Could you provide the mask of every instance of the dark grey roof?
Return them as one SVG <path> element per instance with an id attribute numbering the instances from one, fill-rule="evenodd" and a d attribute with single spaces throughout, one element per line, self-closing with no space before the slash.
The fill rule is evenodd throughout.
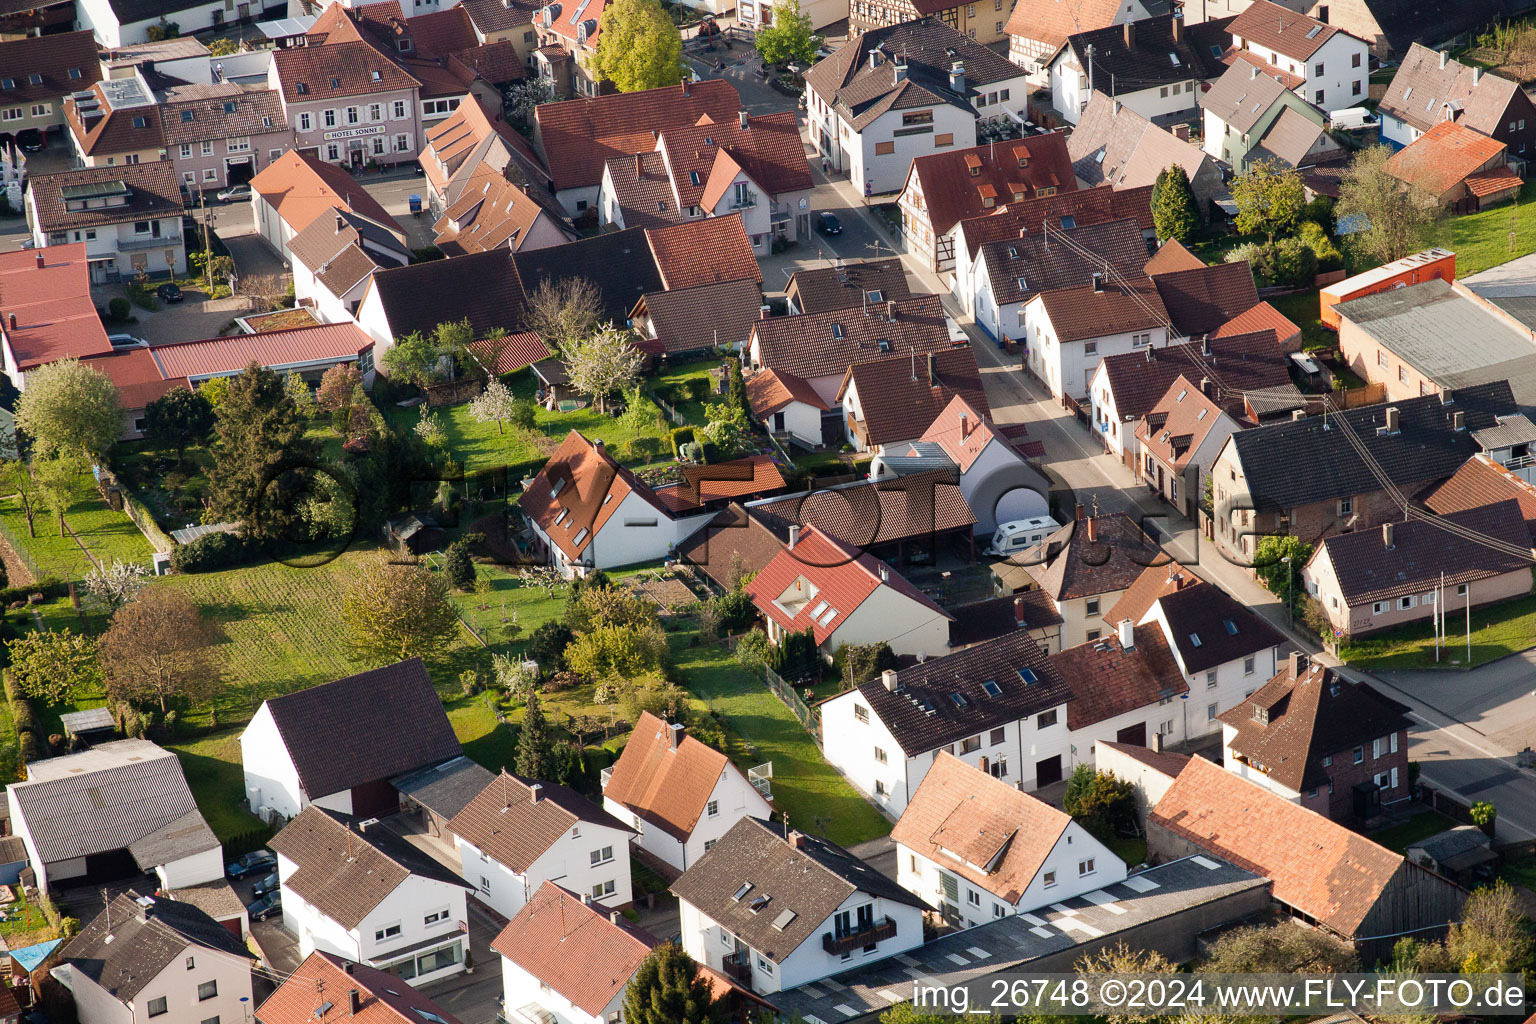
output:
<path id="1" fill-rule="evenodd" d="M 1442 864 L 1451 858 L 1460 856 L 1473 851 L 1490 849 L 1491 840 L 1481 829 L 1473 825 L 1462 825 L 1436 834 L 1425 839 L 1411 844 L 1407 850 L 1421 850 Z"/>
<path id="2" fill-rule="evenodd" d="M 1021 624 L 1018 615 L 1020 608 L 1023 614 L 1022 630 L 1047 628 L 1062 624 L 1063 619 L 1047 595 L 1042 590 L 1029 590 L 953 608 L 954 619 L 950 628 L 950 644 L 954 647 L 968 647 L 1020 632 Z"/>
<path id="3" fill-rule="evenodd" d="M 496 777 L 492 772 L 467 757 L 462 756 L 451 761 L 391 779 L 391 783 L 401 793 L 410 797 L 439 816 L 447 819 L 457 814 Z"/>
<path id="4" fill-rule="evenodd" d="M 1272 648 L 1284 642 L 1284 637 L 1260 615 L 1235 600 L 1222 589 L 1211 584 L 1201 583 L 1162 595 L 1158 600 L 1172 635 L 1172 640 L 1187 673 L 1194 674 L 1206 671 L 1228 662 Z"/>
<path id="5" fill-rule="evenodd" d="M 375 782 L 458 757 L 463 753 L 421 658 L 412 659 L 272 699 L 266 702 L 306 795 L 313 800 L 363 784 Z"/>
<path id="6" fill-rule="evenodd" d="M 193 945 L 247 960 L 252 958 L 239 936 L 190 903 L 144 896 L 129 889 L 113 899 L 107 911 L 98 916 L 62 949 L 62 958 L 125 1005 Z"/>
<path id="7" fill-rule="evenodd" d="M 1074 697 L 1071 689 L 1027 630 L 1019 630 L 947 656 L 929 660 L 898 671 L 896 691 L 887 690 L 880 678 L 862 683 L 853 699 L 863 698 L 908 757 L 924 753 L 986 730 L 1065 704 Z M 1000 692 L 996 697 L 988 695 L 986 682 L 994 682 Z M 964 704 L 953 698 L 958 693 Z"/>
<path id="8" fill-rule="evenodd" d="M 1340 429 L 1340 419 L 1352 429 L 1391 482 L 1399 486 L 1447 478 L 1479 450 L 1471 432 L 1493 426 L 1497 416 L 1516 412 L 1509 383 L 1500 381 L 1385 405 L 1368 406 L 1325 416 L 1313 416 L 1237 432 L 1230 440 L 1242 465 L 1253 510 L 1261 513 L 1287 510 L 1314 502 L 1377 492 L 1383 486 Z M 1388 407 L 1398 409 L 1400 430 L 1392 435 L 1376 433 L 1385 426 Z M 1467 429 L 1458 432 L 1452 425 L 1452 413 L 1463 412 Z"/>
<path id="9" fill-rule="evenodd" d="M 1181 40 L 1174 39 L 1174 15 L 1168 14 L 1135 21 L 1131 46 L 1126 45 L 1127 25 L 1115 25 L 1069 36 L 1064 48 L 1072 51 L 1081 67 L 1088 68 L 1087 47 L 1093 46 L 1092 77 L 1096 83 L 1116 80 L 1116 92 L 1127 93 L 1193 79 L 1203 80 L 1216 78 L 1224 69 L 1218 54 L 1231 42 L 1227 29 L 1233 19 L 1229 17 L 1183 27 Z"/>
<path id="10" fill-rule="evenodd" d="M 1127 280 L 1139 277 L 1147 259 L 1147 247 L 1136 221 L 1126 218 L 1118 220 L 982 244 L 978 260 L 984 261 L 994 300 L 1000 305 L 1024 302 L 1044 291 L 1090 285 L 1095 273 L 1103 273 L 1107 264 Z M 1063 236 L 1086 252 L 1086 256 L 1062 243 Z"/>
<path id="11" fill-rule="evenodd" d="M 513 335 L 527 330 L 527 301 L 509 252 L 498 249 L 382 270 L 374 273 L 370 288 L 378 292 L 390 331 L 396 338 L 417 331 L 429 334 L 438 324 L 468 318 L 477 339 L 498 327 Z"/>
<path id="12" fill-rule="evenodd" d="M 785 825 L 748 817 L 739 820 L 705 855 L 672 884 L 671 891 L 770 960 L 779 964 L 804 943 L 818 938 L 814 933 L 838 907 L 857 892 L 911 906 L 925 908 L 921 900 L 841 847 L 818 837 L 798 833 L 800 847 L 786 839 Z M 752 887 L 739 899 L 734 897 L 748 884 Z M 793 918 L 785 922 L 785 911 L 793 912 Z"/>
<path id="13" fill-rule="evenodd" d="M 525 293 L 533 295 L 542 282 L 579 278 L 587 279 L 598 289 L 603 303 L 602 316 L 622 326 L 636 303 L 645 293 L 665 290 L 644 229 L 637 227 L 558 245 L 514 254 L 513 259 Z"/>

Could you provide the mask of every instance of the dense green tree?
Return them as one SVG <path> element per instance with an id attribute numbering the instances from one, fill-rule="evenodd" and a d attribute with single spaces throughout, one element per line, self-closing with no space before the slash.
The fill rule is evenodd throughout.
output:
<path id="1" fill-rule="evenodd" d="M 447 577 L 419 565 L 392 563 L 382 556 L 352 578 L 343 597 L 342 617 L 349 646 L 358 658 L 371 664 L 386 664 L 417 656 L 430 659 L 450 646 L 459 636 L 460 622 L 449 598 Z"/>
<path id="2" fill-rule="evenodd" d="M 74 633 L 67 628 L 61 631 L 33 631 L 7 642 L 11 676 L 22 692 L 49 705 L 59 704 L 85 694 L 97 692 L 103 680 L 97 657 L 97 640 L 93 637 Z"/>
<path id="3" fill-rule="evenodd" d="M 382 368 L 391 381 L 423 387 L 441 379 L 442 350 L 434 339 L 416 331 L 396 339 L 394 344 L 384 354 L 381 360 Z"/>
<path id="4" fill-rule="evenodd" d="M 1187 241 L 1200 227 L 1199 209 L 1185 170 L 1180 165 L 1173 165 L 1159 173 L 1152 195 L 1152 213 L 1157 236 L 1161 240 L 1174 239 L 1181 242 Z"/>
<path id="5" fill-rule="evenodd" d="M 144 435 L 150 443 L 161 449 L 174 449 L 178 463 L 183 462 L 185 450 L 188 446 L 205 442 L 211 436 L 216 419 L 212 404 L 201 391 L 178 386 L 145 407 Z"/>
<path id="6" fill-rule="evenodd" d="M 1301 571 L 1313 554 L 1313 545 L 1307 544 L 1294 535 L 1269 535 L 1260 538 L 1256 544 L 1253 559 L 1254 571 L 1260 582 L 1281 600 L 1298 600 L 1305 591 L 1301 578 Z M 1289 557 L 1288 565 L 1283 559 Z"/>
<path id="7" fill-rule="evenodd" d="M 681 61 L 682 41 L 679 31 L 658 0 L 615 0 L 604 10 L 595 63 L 601 78 L 613 83 L 620 92 L 632 92 L 659 88 L 677 84 L 684 73 Z"/>
<path id="8" fill-rule="evenodd" d="M 1338 973 L 1358 970 L 1358 962 L 1352 950 L 1323 930 L 1299 927 L 1291 921 L 1281 921 L 1272 925 L 1244 926 L 1221 934 L 1210 946 L 1205 960 L 1197 967 L 1200 973 L 1263 973 L 1296 974 Z"/>
<path id="9" fill-rule="evenodd" d="M 319 443 L 306 438 L 307 423 L 300 415 L 280 375 L 253 362 L 241 374 L 230 379 L 226 395 L 216 406 L 214 461 L 209 475 L 208 504 L 217 521 L 238 522 L 244 535 L 264 540 L 277 539 L 301 524 L 300 504 L 313 491 L 313 480 L 296 468 L 314 466 L 319 456 Z"/>
<path id="10" fill-rule="evenodd" d="M 1341 183 L 1339 199 L 1333 210 L 1334 218 L 1353 218 L 1360 229 L 1350 235 L 1350 240 L 1375 262 L 1384 263 L 1409 255 L 1423 248 L 1430 227 L 1443 213 L 1436 196 L 1430 194 L 1420 185 L 1407 184 L 1386 170 L 1386 163 L 1392 154 L 1388 147 L 1379 145 L 1357 152 Z"/>
<path id="11" fill-rule="evenodd" d="M 565 624 L 557 620 L 550 620 L 537 627 L 530 635 L 526 651 L 526 656 L 536 661 L 544 672 L 559 671 L 566 666 L 565 651 L 574 638 L 574 632 Z"/>
<path id="12" fill-rule="evenodd" d="M 467 590 L 473 587 L 476 579 L 476 567 L 470 555 L 469 545 L 462 539 L 452 542 L 445 551 L 443 571 L 455 589 Z"/>
<path id="13" fill-rule="evenodd" d="M 63 359 L 28 372 L 26 389 L 15 402 L 16 425 L 30 438 L 33 458 L 50 459 L 62 455 L 80 456 L 94 460 L 102 457 L 121 435 L 123 423 L 115 384 L 105 374 L 74 359 Z"/>
<path id="14" fill-rule="evenodd" d="M 709 983 L 700 974 L 694 960 L 675 943 L 668 942 L 654 948 L 641 964 L 628 984 L 624 1002 L 624 1018 L 627 1024 L 723 1024 L 729 1018 L 726 1003 L 713 999 Z"/>
<path id="15" fill-rule="evenodd" d="M 518 730 L 515 765 L 517 774 L 525 779 L 554 781 L 556 768 L 555 741 L 543 714 L 537 692 L 533 691 L 528 694 L 523 720 Z"/>
<path id="16" fill-rule="evenodd" d="M 756 35 L 755 45 L 765 64 L 782 64 L 794 61 L 807 67 L 816 61 L 816 53 L 823 39 L 814 33 L 810 16 L 802 11 L 798 0 L 781 0 L 771 6 L 772 22 L 769 26 L 759 29 Z"/>
<path id="17" fill-rule="evenodd" d="M 1088 764 L 1079 764 L 1069 779 L 1063 798 L 1062 808 L 1096 837 L 1105 842 L 1113 840 L 1121 830 L 1134 824 L 1136 816 L 1135 788 L 1129 781 L 1117 778 L 1112 772 L 1098 771 Z"/>
<path id="18" fill-rule="evenodd" d="M 1304 186 L 1299 170 L 1283 166 L 1274 160 L 1260 160 L 1252 164 L 1247 172 L 1234 178 L 1231 184 L 1231 191 L 1237 210 L 1236 226 L 1241 233 L 1263 232 L 1271 242 L 1276 234 L 1290 229 L 1307 203 Z"/>

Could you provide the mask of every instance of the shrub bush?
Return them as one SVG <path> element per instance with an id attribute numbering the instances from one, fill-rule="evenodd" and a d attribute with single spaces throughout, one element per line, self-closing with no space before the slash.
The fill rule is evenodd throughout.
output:
<path id="1" fill-rule="evenodd" d="M 259 541 L 233 533 L 219 532 L 205 535 L 173 549 L 171 556 L 171 567 L 179 572 L 192 573 L 212 572 L 256 561 L 264 556 L 264 545 Z"/>
<path id="2" fill-rule="evenodd" d="M 16 601 L 27 601 L 31 594 L 40 593 L 47 599 L 68 596 L 68 584 L 54 577 L 46 577 L 31 584 L 24 584 L 0 590 L 0 606 L 7 606 Z"/>
<path id="3" fill-rule="evenodd" d="M 721 629 L 727 632 L 732 632 L 751 623 L 757 615 L 755 606 L 749 595 L 739 590 L 712 598 L 712 603 L 718 615 Z"/>
<path id="4" fill-rule="evenodd" d="M 695 435 L 694 428 L 690 426 L 682 426 L 672 429 L 670 433 L 674 454 L 681 456 L 683 445 L 693 442 Z"/>
<path id="5" fill-rule="evenodd" d="M 1277 241 L 1270 248 L 1270 278 L 1277 285 L 1293 287 L 1311 286 L 1319 269 L 1317 254 L 1300 238 L 1288 238 Z"/>
<path id="6" fill-rule="evenodd" d="M 1334 210 L 1335 200 L 1329 196 L 1318 195 L 1303 208 L 1299 218 L 1300 222 L 1310 222 L 1319 225 L 1326 234 L 1330 236 L 1334 233 L 1336 225 Z"/>
<path id="7" fill-rule="evenodd" d="M 712 379 L 707 376 L 688 378 L 684 383 L 688 399 L 692 401 L 703 401 L 710 396 L 712 389 Z"/>
<path id="8" fill-rule="evenodd" d="M 1309 247 L 1317 258 L 1317 272 L 1322 273 L 1344 269 L 1343 255 L 1323 226 L 1316 222 L 1308 221 L 1301 224 L 1297 238 Z"/>
<path id="9" fill-rule="evenodd" d="M 108 311 L 111 318 L 120 321 L 126 320 L 131 315 L 131 304 L 127 298 L 119 296 L 111 299 L 108 303 Z"/>

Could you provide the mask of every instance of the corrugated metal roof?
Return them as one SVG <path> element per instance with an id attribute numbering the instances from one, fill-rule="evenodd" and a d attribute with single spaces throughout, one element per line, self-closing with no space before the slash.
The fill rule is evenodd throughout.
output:
<path id="1" fill-rule="evenodd" d="M 373 346 L 373 340 L 354 324 L 349 322 L 211 339 L 154 347 L 150 350 L 161 373 L 167 377 L 205 377 L 239 372 L 253 361 L 269 368 L 277 369 L 309 363 L 354 357 Z"/>

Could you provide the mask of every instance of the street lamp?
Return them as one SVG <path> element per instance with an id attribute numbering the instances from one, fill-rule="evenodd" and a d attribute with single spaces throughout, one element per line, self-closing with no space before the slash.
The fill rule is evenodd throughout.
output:
<path id="1" fill-rule="evenodd" d="M 1291 565 L 1291 556 L 1282 556 L 1281 562 L 1286 566 L 1285 572 L 1286 576 L 1287 590 L 1286 595 L 1287 599 L 1288 619 L 1289 628 L 1294 631 L 1294 609 L 1291 597 L 1292 580 Z"/>

